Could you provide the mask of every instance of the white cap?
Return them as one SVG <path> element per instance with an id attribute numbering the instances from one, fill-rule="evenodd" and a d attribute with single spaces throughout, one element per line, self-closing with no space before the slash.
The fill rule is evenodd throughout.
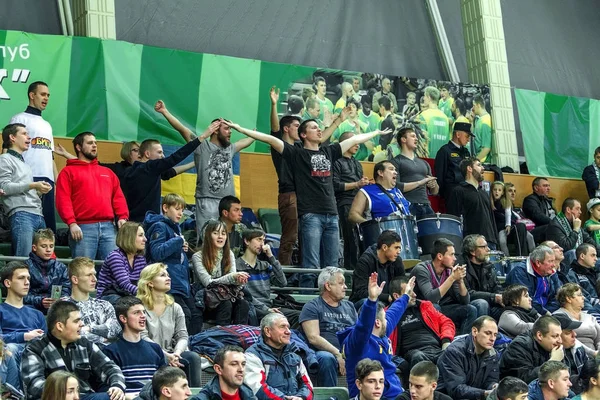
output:
<path id="1" fill-rule="evenodd" d="M 588 212 L 591 212 L 592 208 L 597 205 L 600 204 L 600 198 L 593 198 L 589 200 L 586 207 L 587 207 Z"/>

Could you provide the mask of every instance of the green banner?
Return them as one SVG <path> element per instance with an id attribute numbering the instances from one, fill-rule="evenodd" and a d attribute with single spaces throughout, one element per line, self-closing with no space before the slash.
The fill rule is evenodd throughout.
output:
<path id="1" fill-rule="evenodd" d="M 516 98 L 526 158 L 530 174 L 534 175 L 573 178 L 580 178 L 583 168 L 591 163 L 594 149 L 600 145 L 600 135 L 599 131 L 600 119 L 600 101 L 589 99 L 527 90 L 515 89 Z"/>

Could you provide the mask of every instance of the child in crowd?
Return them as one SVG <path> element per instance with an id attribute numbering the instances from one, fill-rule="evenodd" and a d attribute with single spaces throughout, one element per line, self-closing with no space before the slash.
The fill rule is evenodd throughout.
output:
<path id="1" fill-rule="evenodd" d="M 506 256 L 510 255 L 507 243 L 510 235 L 511 242 L 516 244 L 518 255 L 527 256 L 535 247 L 534 237 L 528 232 L 525 225 L 517 222 L 517 218 L 513 212 L 513 202 L 511 193 L 505 187 L 504 182 L 499 181 L 495 181 L 492 185 L 490 192 L 492 208 L 497 226 L 499 230 L 499 242 L 500 249 Z M 509 182 L 506 186 L 514 187 Z"/>
<path id="2" fill-rule="evenodd" d="M 249 274 L 245 272 L 236 272 L 235 257 L 230 249 L 225 222 L 211 219 L 206 225 L 204 235 L 202 249 L 193 255 L 192 260 L 195 278 L 204 289 L 212 284 L 216 284 L 237 286 L 247 284 Z M 204 316 L 208 314 L 215 317 L 217 325 L 224 326 L 232 324 L 248 324 L 249 304 L 245 299 L 236 298 L 234 301 L 228 300 L 221 301 L 215 309 L 204 309 Z"/>
<path id="3" fill-rule="evenodd" d="M 162 216 L 151 212 L 147 213 L 144 223 L 148 232 L 149 247 L 147 256 L 150 263 L 163 263 L 167 265 L 167 269 L 172 281 L 169 293 L 184 312 L 187 329 L 190 335 L 195 335 L 202 330 L 203 319 L 201 311 L 196 305 L 192 296 L 189 275 L 189 262 L 186 254 L 189 248 L 187 241 L 183 237 L 179 224 L 185 208 L 185 200 L 179 194 L 171 193 L 163 197 L 162 204 Z"/>
<path id="4" fill-rule="evenodd" d="M 587 209 L 591 217 L 584 223 L 584 228 L 595 241 L 597 245 L 600 245 L 600 198 L 593 198 L 588 201 L 587 205 Z"/>
<path id="5" fill-rule="evenodd" d="M 25 296 L 24 301 L 25 305 L 31 306 L 46 314 L 51 305 L 58 299 L 62 297 L 68 297 L 71 293 L 71 286 L 66 265 L 53 258 L 55 243 L 55 237 L 52 229 L 42 229 L 35 232 L 33 239 L 32 251 L 29 255 L 29 259 L 26 262 L 29 269 L 30 277 L 30 282 L 29 293 Z"/>
<path id="6" fill-rule="evenodd" d="M 139 281 L 139 288 L 137 296 L 142 302 L 145 308 L 146 318 L 146 328 L 141 334 L 142 338 L 160 345 L 169 365 L 182 368 L 186 373 L 188 380 L 193 387 L 200 387 L 201 362 L 199 354 L 187 350 L 189 337 L 185 322 L 185 317 L 181 306 L 175 302 L 172 296 L 166 293 L 171 292 L 171 285 L 172 281 L 167 270 L 167 265 L 160 263 L 149 264 L 142 272 Z"/>
<path id="7" fill-rule="evenodd" d="M 143 228 L 139 223 L 133 222 L 126 222 L 119 230 L 116 237 L 116 242 L 117 248 L 108 254 L 100 270 L 97 287 L 97 297 L 107 301 L 113 304 L 121 297 L 137 294 L 137 284 L 141 271 L 146 265 L 146 260 L 144 256 L 144 252 L 146 247 L 146 239 Z"/>

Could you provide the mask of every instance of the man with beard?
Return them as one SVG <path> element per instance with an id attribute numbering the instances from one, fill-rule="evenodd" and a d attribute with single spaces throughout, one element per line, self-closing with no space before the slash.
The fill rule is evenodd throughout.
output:
<path id="1" fill-rule="evenodd" d="M 380 107 L 379 99 L 385 97 L 389 98 L 392 104 L 394 110 L 398 110 L 397 100 L 395 95 L 391 91 L 392 88 L 390 78 L 384 78 L 381 82 L 382 86 L 381 91 L 377 92 L 373 95 L 372 104 L 372 110 L 377 113 Z M 388 112 L 390 109 L 388 106 Z"/>
<path id="2" fill-rule="evenodd" d="M 25 161 L 23 155 L 29 151 L 31 139 L 24 125 L 19 123 L 6 125 L 2 132 L 3 143 L 7 146 L 8 150 L 5 154 L 0 155 L 0 189 L 4 191 L 2 198 L 4 211 L 10 220 L 13 255 L 23 257 L 28 256 L 32 249 L 34 232 L 46 227 L 43 215 L 40 194 L 49 193 L 52 188 L 49 183 L 42 181 L 35 181 L 30 167 Z"/>
<path id="3" fill-rule="evenodd" d="M 551 186 L 547 178 L 541 177 L 536 177 L 532 182 L 533 193 L 525 197 L 522 204 L 522 210 L 526 217 L 532 220 L 537 227 L 531 231 L 536 243 L 543 242 L 546 238 L 546 232 L 547 226 L 556 215 L 556 211 L 553 206 L 551 197 L 549 199 L 549 194 Z"/>
<path id="4" fill-rule="evenodd" d="M 489 194 L 478 186 L 484 179 L 483 172 L 483 168 L 480 161 L 474 157 L 470 157 L 460 162 L 460 170 L 465 179 L 459 186 L 454 189 L 447 204 L 447 212 L 458 217 L 463 216 L 463 235 L 476 234 L 483 235 L 486 239 L 491 249 L 495 250 L 499 241 L 495 220 L 491 206 L 491 200 Z"/>
<path id="5" fill-rule="evenodd" d="M 466 146 L 469 142 L 471 134 L 471 124 L 466 122 L 458 122 L 454 123 L 452 139 L 440 148 L 435 157 L 434 169 L 436 174 L 438 184 L 440 188 L 439 193 L 446 202 L 450 199 L 451 194 L 455 188 L 459 185 L 463 178 L 461 174 L 460 165 L 461 161 L 471 156 Z"/>
<path id="6" fill-rule="evenodd" d="M 398 214 L 403 215 L 410 215 L 410 204 L 396 186 L 396 180 L 397 174 L 396 169 L 390 161 L 384 160 L 374 165 L 374 174 L 375 184 L 366 185 L 358 191 L 353 201 L 348 217 L 351 222 L 359 224 L 367 221 L 371 219 L 385 217 Z"/>
<path id="7" fill-rule="evenodd" d="M 196 200 L 195 216 L 196 222 L 196 231 L 201 238 L 202 228 L 209 219 L 219 219 L 218 207 L 220 199 L 228 195 L 235 195 L 233 167 L 232 160 L 236 153 L 248 147 L 255 141 L 251 138 L 246 138 L 239 140 L 232 145 L 231 140 L 231 129 L 222 119 L 218 118 L 211 121 L 210 130 L 210 140 L 204 140 L 200 137 L 201 144 L 194 151 L 194 161 L 197 174 L 197 180 L 195 196 Z M 156 111 L 161 113 L 167 120 L 181 135 L 187 143 L 197 139 L 196 135 L 169 112 L 165 106 Z M 212 129 L 215 122 L 219 123 L 217 129 Z"/>
<path id="8" fill-rule="evenodd" d="M 477 308 L 478 312 L 478 316 L 490 315 L 498 322 L 503 311 L 502 292 L 502 288 L 498 282 L 496 271 L 494 265 L 489 262 L 489 249 L 485 236 L 474 234 L 466 236 L 463 241 L 463 249 L 465 261 L 467 267 L 466 284 L 470 294 L 471 304 Z"/>
<path id="9" fill-rule="evenodd" d="M 247 365 L 247 372 L 244 378 L 245 384 L 249 386 L 257 399 L 262 400 L 270 399 L 289 400 L 312 399 L 313 395 L 313 388 L 310 378 L 301 358 L 296 352 L 299 351 L 295 343 L 290 342 L 291 334 L 290 326 L 284 315 L 277 313 L 270 313 L 263 318 L 260 325 L 261 336 L 257 342 L 246 351 Z"/>
<path id="10" fill-rule="evenodd" d="M 94 134 L 90 132 L 82 132 L 73 139 L 73 145 L 78 159 L 69 160 L 58 176 L 56 185 L 57 211 L 61 218 L 69 227 L 70 232 L 69 241 L 72 257 L 87 257 L 93 259 L 104 260 L 111 251 L 115 249 L 116 230 L 113 221 L 117 216 L 119 229 L 128 220 L 129 214 L 126 201 L 120 186 L 119 178 L 108 168 L 100 166 L 97 159 L 97 143 Z"/>
<path id="11" fill-rule="evenodd" d="M 214 360 L 214 368 L 216 375 L 212 380 L 205 385 L 198 395 L 193 397 L 194 400 L 209 400 L 213 399 L 234 400 L 251 400 L 255 398 L 251 388 L 244 384 L 246 360 L 243 349 L 238 346 L 227 345 L 219 349 L 216 354 Z"/>
<path id="12" fill-rule="evenodd" d="M 343 353 L 346 359 L 348 388 L 351 397 L 358 395 L 358 389 L 356 385 L 355 368 L 359 361 L 366 358 L 379 361 L 383 367 L 384 373 L 387 378 L 383 390 L 383 398 L 394 398 L 403 392 L 400 380 L 396 373 L 397 366 L 392 360 L 392 345 L 388 337 L 395 328 L 405 311 L 412 296 L 415 283 L 414 277 L 408 281 L 405 293 L 385 311 L 383 303 L 377 301 L 382 292 L 385 282 L 378 285 L 378 273 L 372 273 L 369 278 L 368 289 L 368 297 L 362 307 L 356 324 L 338 332 L 337 336 L 343 347 Z"/>
<path id="13" fill-rule="evenodd" d="M 429 164 L 416 156 L 415 152 L 417 148 L 418 142 L 417 136 L 413 128 L 409 126 L 400 129 L 397 134 L 397 140 L 402 152 L 391 160 L 395 167 L 398 174 L 396 181 L 396 187 L 405 194 L 406 199 L 410 202 L 410 213 L 416 217 L 434 213 L 428 198 L 428 191 L 433 195 L 437 195 L 439 191 L 439 187 L 436 181 L 436 178 L 432 176 L 431 168 Z"/>
<path id="14" fill-rule="evenodd" d="M 44 219 L 46 226 L 56 232 L 54 184 L 58 174 L 57 168 L 53 158 L 54 144 L 52 126 L 42 117 L 42 113 L 47 107 L 50 95 L 48 85 L 40 80 L 29 84 L 27 92 L 29 103 L 25 111 L 15 115 L 10 119 L 10 124 L 19 123 L 25 126 L 31 139 L 29 150 L 23 154 L 24 162 L 31 167 L 34 182 L 45 182 L 50 187 L 50 191 L 43 191 L 41 198 Z"/>
<path id="15" fill-rule="evenodd" d="M 165 358 L 160 345 L 146 340 L 142 340 L 141 335 L 146 326 L 146 319 L 145 308 L 141 300 L 133 296 L 120 297 L 115 304 L 115 311 L 122 329 L 122 335 L 115 341 L 102 350 L 121 370 L 125 376 L 126 394 L 131 395 L 139 393 L 152 376 L 161 366 L 166 365 Z"/>

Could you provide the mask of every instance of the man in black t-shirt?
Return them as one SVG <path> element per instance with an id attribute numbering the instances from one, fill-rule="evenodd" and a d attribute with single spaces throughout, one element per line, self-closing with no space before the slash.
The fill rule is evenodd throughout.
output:
<path id="1" fill-rule="evenodd" d="M 304 268 L 321 268 L 327 266 L 337 266 L 339 262 L 339 233 L 338 216 L 333 187 L 332 164 L 338 159 L 352 146 L 363 143 L 378 135 L 391 133 L 391 131 L 377 131 L 352 137 L 341 143 L 336 143 L 324 146 L 320 146 L 323 137 L 323 133 L 315 120 L 310 119 L 302 123 L 298 129 L 299 135 L 303 143 L 303 147 L 293 146 L 276 137 L 247 129 L 233 123 L 226 123 L 231 127 L 250 137 L 267 143 L 294 167 L 292 171 L 296 188 L 298 213 L 302 235 L 302 255 Z M 300 287 L 314 288 L 316 283 L 316 275 L 304 273 L 300 277 Z M 338 125 L 343 113 L 336 120 L 332 125 Z"/>
<path id="2" fill-rule="evenodd" d="M 435 159 L 434 169 L 439 187 L 439 195 L 446 201 L 448 201 L 453 190 L 464 178 L 459 167 L 461 161 L 470 156 L 468 148 L 466 147 L 469 142 L 471 136 L 471 123 L 455 122 L 453 129 L 452 139 L 438 150 Z"/>

